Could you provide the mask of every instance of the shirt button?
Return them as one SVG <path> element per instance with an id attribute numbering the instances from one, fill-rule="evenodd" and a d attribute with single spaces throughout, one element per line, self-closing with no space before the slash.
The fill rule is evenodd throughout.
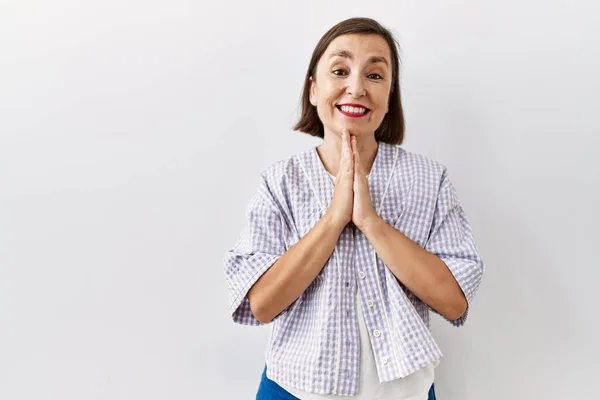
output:
<path id="1" fill-rule="evenodd" d="M 346 284 L 346 287 L 349 287 L 350 283 L 348 282 L 346 282 L 345 286 Z"/>
<path id="2" fill-rule="evenodd" d="M 372 300 L 368 300 L 367 303 L 368 307 L 372 308 L 374 306 L 374 302 Z"/>
<path id="3" fill-rule="evenodd" d="M 363 271 L 360 271 L 359 274 L 358 274 L 361 279 L 363 279 L 367 276 L 366 275 Z"/>
<path id="4" fill-rule="evenodd" d="M 376 337 L 380 337 L 381 335 L 381 331 L 377 329 L 376 328 L 373 332 L 373 335 Z"/>
<path id="5" fill-rule="evenodd" d="M 384 357 L 382 358 L 382 362 L 385 366 L 388 362 L 388 358 L 387 357 Z"/>

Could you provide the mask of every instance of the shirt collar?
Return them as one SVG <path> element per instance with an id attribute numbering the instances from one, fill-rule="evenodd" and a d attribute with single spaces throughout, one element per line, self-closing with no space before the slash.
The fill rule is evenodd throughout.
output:
<path id="1" fill-rule="evenodd" d="M 382 199 L 386 190 L 389 179 L 395 168 L 395 158 L 396 154 L 400 149 L 396 146 L 382 142 L 378 142 L 378 149 L 370 172 L 368 181 L 372 203 L 378 212 L 383 206 Z M 317 196 L 322 212 L 325 212 L 332 199 L 334 186 L 330 176 L 322 162 L 317 151 L 317 147 L 314 146 L 299 156 L 306 178 Z"/>

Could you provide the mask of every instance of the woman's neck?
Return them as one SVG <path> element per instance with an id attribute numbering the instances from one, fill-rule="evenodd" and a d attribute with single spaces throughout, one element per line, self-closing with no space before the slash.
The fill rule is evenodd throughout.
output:
<path id="1" fill-rule="evenodd" d="M 335 176 L 338 174 L 340 165 L 342 145 L 342 139 L 340 134 L 325 132 L 324 142 L 317 147 L 318 153 L 327 171 Z M 364 136 L 356 136 L 357 147 L 360 158 L 365 169 L 365 175 L 369 174 L 378 151 L 378 143 L 373 135 Z"/>

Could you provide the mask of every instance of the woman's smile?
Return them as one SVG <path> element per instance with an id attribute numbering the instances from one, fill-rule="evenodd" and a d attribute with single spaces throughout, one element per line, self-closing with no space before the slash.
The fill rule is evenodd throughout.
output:
<path id="1" fill-rule="evenodd" d="M 352 118 L 361 118 L 366 116 L 371 110 L 359 104 L 343 103 L 345 104 L 339 104 L 335 106 L 344 116 Z"/>

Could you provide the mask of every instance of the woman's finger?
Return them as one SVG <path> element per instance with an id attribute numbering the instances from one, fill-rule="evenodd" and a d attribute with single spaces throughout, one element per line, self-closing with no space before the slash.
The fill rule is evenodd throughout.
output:
<path id="1" fill-rule="evenodd" d="M 354 135 L 352 138 L 352 153 L 354 161 L 354 175 L 356 176 L 357 173 L 360 172 L 361 164 L 360 165 L 360 160 L 357 149 L 357 143 L 356 138 Z"/>
<path id="2" fill-rule="evenodd" d="M 352 171 L 353 158 L 350 146 L 350 135 L 347 129 L 344 128 L 342 131 L 342 148 L 343 158 L 344 158 L 342 167 L 343 167 L 342 171 L 347 172 Z"/>
<path id="3" fill-rule="evenodd" d="M 351 153 L 349 143 L 350 136 L 348 131 L 347 129 L 343 129 L 343 147 L 347 161 L 351 159 Z"/>
<path id="4" fill-rule="evenodd" d="M 341 135 L 341 150 L 340 167 L 340 171 L 344 166 L 347 158 L 347 154 L 345 148 L 345 135 L 346 135 L 344 130 L 342 130 Z"/>

